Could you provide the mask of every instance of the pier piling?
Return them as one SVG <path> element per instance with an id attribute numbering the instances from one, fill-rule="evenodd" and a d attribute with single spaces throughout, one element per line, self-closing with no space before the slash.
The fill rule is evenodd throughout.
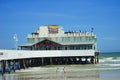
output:
<path id="1" fill-rule="evenodd" d="M 11 71 L 10 66 L 10 60 L 7 61 L 8 67 L 8 73 L 10 74 Z"/>
<path id="2" fill-rule="evenodd" d="M 3 59 L 1 62 L 2 74 L 2 76 L 5 72 L 5 63 Z"/>
<path id="3" fill-rule="evenodd" d="M 13 61 L 13 70 L 15 73 L 15 65 L 16 61 L 14 59 Z"/>

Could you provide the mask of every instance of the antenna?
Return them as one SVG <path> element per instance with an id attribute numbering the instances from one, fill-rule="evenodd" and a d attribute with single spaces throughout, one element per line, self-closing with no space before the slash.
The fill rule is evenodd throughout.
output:
<path id="1" fill-rule="evenodd" d="M 17 50 L 18 44 L 18 39 L 17 34 L 14 34 L 13 38 L 15 42 L 15 44 L 14 45 L 16 50 Z"/>

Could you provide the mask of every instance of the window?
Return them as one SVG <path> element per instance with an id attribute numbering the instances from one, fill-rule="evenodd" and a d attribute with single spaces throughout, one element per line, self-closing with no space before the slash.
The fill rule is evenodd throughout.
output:
<path id="1" fill-rule="evenodd" d="M 90 38 L 86 37 L 86 41 L 89 41 L 89 39 Z"/>
<path id="2" fill-rule="evenodd" d="M 56 37 L 56 41 L 58 41 L 58 37 Z"/>
<path id="3" fill-rule="evenodd" d="M 70 46 L 70 50 L 74 50 L 74 46 Z"/>
<path id="4" fill-rule="evenodd" d="M 66 45 L 65 50 L 67 50 L 67 46 Z"/>
<path id="5" fill-rule="evenodd" d="M 80 46 L 76 46 L 76 50 L 80 50 Z"/>
<path id="6" fill-rule="evenodd" d="M 70 38 L 69 36 L 67 41 L 70 42 Z"/>
<path id="7" fill-rule="evenodd" d="M 64 42 L 64 37 L 62 37 L 62 42 Z"/>
<path id="8" fill-rule="evenodd" d="M 82 43 L 82 38 L 81 37 L 79 38 Z"/>

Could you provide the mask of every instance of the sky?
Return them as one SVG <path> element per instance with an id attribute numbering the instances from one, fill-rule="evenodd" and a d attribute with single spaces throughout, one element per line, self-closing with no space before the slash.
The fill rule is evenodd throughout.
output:
<path id="1" fill-rule="evenodd" d="M 22 44 L 27 42 L 26 37 L 27 39 L 27 35 L 35 31 L 42 25 L 58 25 L 63 27 L 65 31 L 73 30 L 79 31 L 77 30 L 86 31 L 90 31 L 93 26 L 94 30 L 95 35 L 96 33 L 97 39 L 97 43 L 98 49 L 102 52 L 120 52 L 120 0 L 0 0 L 0 49 L 7 48 L 5 49 L 10 49 L 14 48 L 14 44 L 15 44 L 13 37 L 14 34 L 17 34 L 18 38 L 18 44 Z"/>

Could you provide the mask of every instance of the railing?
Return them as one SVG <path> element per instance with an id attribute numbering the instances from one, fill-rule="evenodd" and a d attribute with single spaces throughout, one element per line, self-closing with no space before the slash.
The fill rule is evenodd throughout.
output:
<path id="1" fill-rule="evenodd" d="M 75 33 L 71 33 L 59 34 L 61 33 L 57 34 L 51 34 L 41 35 L 39 34 L 38 36 L 34 35 L 28 34 L 28 38 L 43 37 L 66 37 L 77 36 L 75 37 L 80 36 L 96 36 L 91 32 L 77 32 Z"/>

